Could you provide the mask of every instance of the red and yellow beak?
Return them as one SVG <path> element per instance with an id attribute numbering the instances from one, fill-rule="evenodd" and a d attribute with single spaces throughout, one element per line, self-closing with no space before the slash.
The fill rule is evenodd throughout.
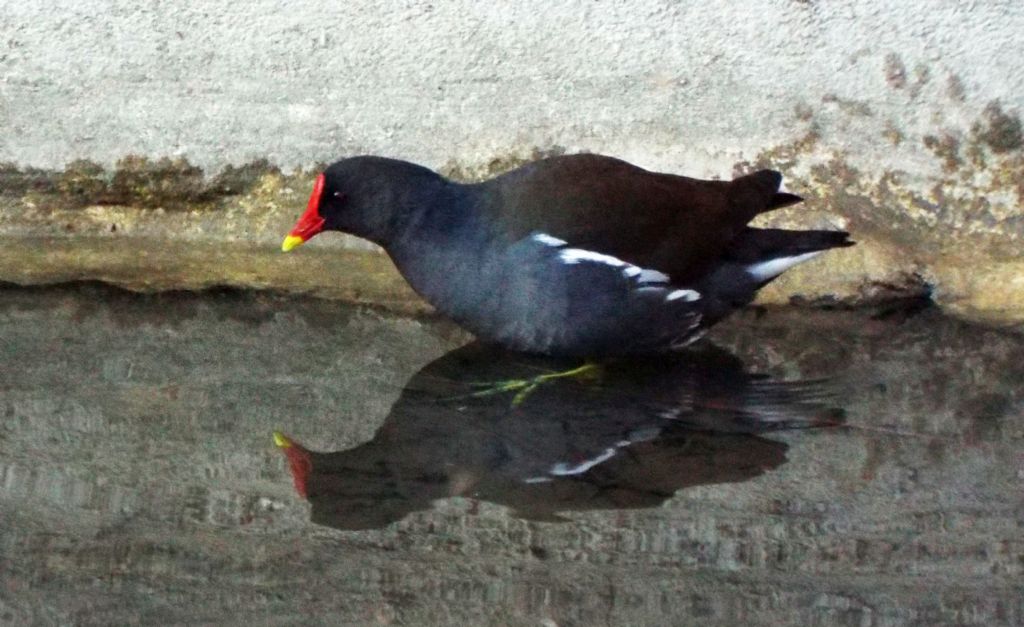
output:
<path id="1" fill-rule="evenodd" d="M 306 209 L 293 228 L 285 238 L 282 244 L 282 251 L 287 252 L 295 248 L 322 231 L 326 220 L 318 213 L 325 184 L 324 174 L 320 173 L 317 178 Z"/>
<path id="2" fill-rule="evenodd" d="M 295 488 L 301 497 L 308 498 L 307 481 L 312 469 L 312 461 L 308 450 L 279 431 L 273 431 L 273 443 L 285 453 L 293 479 Z"/>

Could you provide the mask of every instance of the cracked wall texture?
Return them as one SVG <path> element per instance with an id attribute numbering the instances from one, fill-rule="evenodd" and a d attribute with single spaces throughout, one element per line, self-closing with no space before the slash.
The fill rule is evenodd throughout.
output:
<path id="1" fill-rule="evenodd" d="M 769 223 L 850 228 L 862 245 L 796 272 L 765 295 L 770 300 L 854 301 L 875 289 L 909 291 L 931 286 L 938 302 L 959 313 L 1014 323 L 1024 319 L 1024 217 L 1024 140 L 1020 118 L 1024 107 L 1024 4 L 1006 1 L 978 3 L 795 0 L 725 5 L 673 2 L 527 2 L 491 5 L 467 2 L 338 3 L 268 0 L 246 5 L 191 0 L 171 5 L 89 2 L 0 2 L 0 173 L 0 236 L 49 238 L 85 235 L 120 240 L 138 233 L 178 242 L 215 240 L 271 246 L 302 207 L 310 173 L 318 164 L 360 152 L 402 157 L 469 178 L 483 177 L 537 153 L 589 151 L 613 154 L 649 168 L 723 179 L 754 167 L 776 167 L 810 203 L 772 216 Z M 112 274 L 113 261 L 102 268 L 81 263 L 75 273 L 133 285 L 133 277 Z M 14 261 L 0 259 L 0 279 L 37 281 L 10 269 Z M 233 194 L 225 212 L 203 212 L 226 205 L 210 188 Z M 250 284 L 227 271 L 211 282 Z M 144 166 L 159 173 L 147 180 L 129 174 Z"/>

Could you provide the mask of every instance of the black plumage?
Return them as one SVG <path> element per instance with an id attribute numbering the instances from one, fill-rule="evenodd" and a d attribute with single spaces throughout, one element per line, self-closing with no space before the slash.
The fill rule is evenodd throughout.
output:
<path id="1" fill-rule="evenodd" d="M 353 157 L 330 165 L 319 180 L 307 210 L 285 243 L 286 250 L 325 229 L 349 232 L 382 245 L 413 288 L 434 306 L 483 339 L 521 350 L 560 355 L 592 356 L 659 352 L 681 348 L 731 311 L 751 301 L 757 291 L 788 267 L 826 249 L 852 245 L 846 232 L 755 229 L 747 225 L 758 214 L 802 201 L 798 196 L 780 191 L 781 173 L 765 169 L 728 181 L 710 181 L 648 171 L 611 157 L 583 154 L 545 158 L 479 184 L 458 184 L 416 164 L 378 157 Z"/>

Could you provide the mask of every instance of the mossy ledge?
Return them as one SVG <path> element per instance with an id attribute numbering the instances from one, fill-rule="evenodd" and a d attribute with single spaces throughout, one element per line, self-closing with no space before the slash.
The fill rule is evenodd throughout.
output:
<path id="1" fill-rule="evenodd" d="M 212 209 L 222 197 L 249 194 L 265 176 L 281 176 L 281 170 L 263 158 L 239 166 L 229 165 L 214 176 L 207 178 L 202 169 L 180 157 L 152 159 L 136 155 L 128 155 L 118 160 L 113 169 L 109 171 L 96 162 L 83 159 L 71 161 L 60 171 L 18 167 L 9 163 L 0 163 L 0 193 L 7 197 L 19 197 L 28 203 L 42 208 L 71 209 L 95 205 L 117 205 L 174 210 Z"/>
<path id="2" fill-rule="evenodd" d="M 183 159 L 127 156 L 110 170 L 88 161 L 73 161 L 61 172 L 0 165 L 0 280 L 25 285 L 96 279 L 135 290 L 200 289 L 214 285 L 274 290 L 379 304 L 408 311 L 427 310 L 377 247 L 340 233 L 318 238 L 289 256 L 279 252 L 280 241 L 304 207 L 315 174 L 323 165 L 287 173 L 265 160 L 227 167 L 211 176 Z M 793 270 L 762 292 L 761 303 L 852 307 L 890 300 L 932 298 L 949 311 L 973 319 L 1014 326 L 1024 323 L 1024 259 L 1019 245 L 1024 229 L 1017 207 L 1006 204 L 1020 193 L 1021 149 L 1016 144 L 1015 118 L 992 105 L 968 130 L 945 129 L 921 143 L 935 152 L 943 176 L 928 193 L 909 185 L 900 172 L 869 173 L 841 153 L 828 152 L 812 112 L 797 117 L 804 130 L 791 140 L 734 165 L 735 174 L 767 166 L 784 171 L 789 189 L 806 197 L 804 205 L 767 215 L 760 224 L 791 228 L 844 228 L 853 232 L 857 247 L 832 252 Z M 450 160 L 437 169 L 443 174 L 459 181 L 479 181 L 539 158 L 567 153 L 561 146 L 522 148 L 472 163 Z"/>

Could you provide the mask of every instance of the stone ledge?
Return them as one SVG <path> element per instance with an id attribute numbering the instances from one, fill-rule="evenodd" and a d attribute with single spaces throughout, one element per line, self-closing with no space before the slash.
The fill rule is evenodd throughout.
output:
<path id="1" fill-rule="evenodd" d="M 100 281 L 138 292 L 151 292 L 167 290 L 198 290 L 222 286 L 268 290 L 379 305 L 404 313 L 421 313 L 430 309 L 408 286 L 384 254 L 372 251 L 316 248 L 311 246 L 300 254 L 284 254 L 276 247 L 227 242 L 162 240 L 150 238 L 77 236 L 58 238 L 0 238 L 0 281 L 24 285 L 42 285 L 81 281 Z"/>
<path id="2" fill-rule="evenodd" d="M 405 283 L 379 248 L 350 236 L 326 233 L 288 256 L 279 252 L 279 242 L 303 209 L 314 170 L 286 174 L 262 161 L 205 178 L 183 162 L 134 160 L 109 173 L 94 165 L 78 164 L 60 173 L 3 168 L 5 186 L 0 196 L 0 281 L 26 285 L 95 279 L 134 290 L 200 289 L 215 286 L 264 289 L 375 304 L 406 312 L 430 310 Z M 870 182 L 837 162 L 820 169 L 790 167 L 782 155 L 765 155 L 738 170 L 776 166 L 785 171 L 792 190 L 808 198 L 799 209 L 785 209 L 759 218 L 758 225 L 788 228 L 848 228 L 859 245 L 831 252 L 792 270 L 762 292 L 759 302 L 767 304 L 802 303 L 824 306 L 858 306 L 893 299 L 931 297 L 949 313 L 990 324 L 1018 325 L 1024 322 L 1024 258 L 1019 255 L 1014 221 L 984 233 L 916 219 L 910 208 L 916 195 L 875 191 Z M 473 168 L 452 161 L 440 170 L 458 180 L 479 180 L 561 149 L 510 155 Z M 999 210 L 1013 213 L 1008 205 Z"/>

